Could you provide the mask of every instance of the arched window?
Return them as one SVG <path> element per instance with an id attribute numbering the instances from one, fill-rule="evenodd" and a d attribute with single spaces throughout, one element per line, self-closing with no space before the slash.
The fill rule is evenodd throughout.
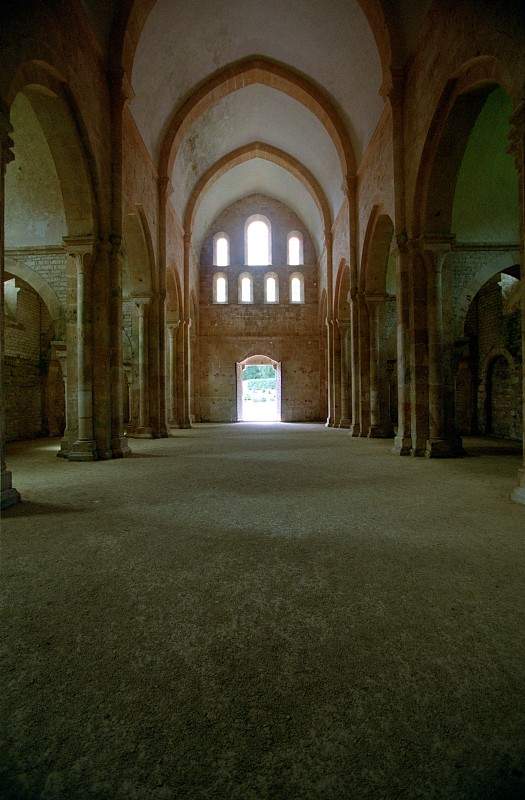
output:
<path id="1" fill-rule="evenodd" d="M 301 265 L 304 263 L 303 246 L 303 237 L 301 233 L 297 231 L 293 231 L 288 234 L 287 246 L 288 260 L 288 265 Z"/>
<path id="2" fill-rule="evenodd" d="M 301 273 L 295 272 L 290 277 L 290 287 L 289 298 L 291 303 L 304 303 L 304 278 Z"/>
<path id="3" fill-rule="evenodd" d="M 213 264 L 220 267 L 229 266 L 230 261 L 229 250 L 229 237 L 224 232 L 216 233 L 213 239 Z"/>
<path id="4" fill-rule="evenodd" d="M 279 286 L 278 277 L 276 273 L 266 273 L 264 280 L 265 303 L 279 303 Z"/>
<path id="5" fill-rule="evenodd" d="M 254 266 L 259 265 L 264 266 L 272 264 L 271 241 L 271 226 L 269 220 L 265 217 L 261 215 L 253 215 L 247 219 L 245 227 L 245 263 L 250 266 Z"/>
<path id="6" fill-rule="evenodd" d="M 239 277 L 239 303 L 253 303 L 253 281 L 252 276 L 248 273 L 242 273 Z"/>
<path id="7" fill-rule="evenodd" d="M 224 304 L 228 302 L 228 284 L 226 275 L 221 272 L 215 274 L 213 277 L 213 303 Z"/>

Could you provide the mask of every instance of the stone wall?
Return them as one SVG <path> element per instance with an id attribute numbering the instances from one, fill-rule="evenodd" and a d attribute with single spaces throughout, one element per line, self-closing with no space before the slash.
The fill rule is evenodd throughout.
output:
<path id="1" fill-rule="evenodd" d="M 192 407 L 199 410 L 201 421 L 235 421 L 237 417 L 236 384 L 236 364 L 251 355 L 265 355 L 281 363 L 282 389 L 282 420 L 287 421 L 320 420 L 320 346 L 318 312 L 318 269 L 314 247 L 307 229 L 294 213 L 277 201 L 258 195 L 253 195 L 234 204 L 216 219 L 204 241 L 201 253 L 198 340 L 195 399 Z M 272 267 L 245 267 L 244 262 L 244 227 L 246 219 L 255 212 L 266 215 L 272 224 Z M 288 266 L 286 253 L 287 235 L 293 229 L 303 234 L 305 264 L 299 267 Z M 213 267 L 213 235 L 222 230 L 230 237 L 230 267 Z M 288 295 L 289 275 L 297 270 L 304 275 L 305 304 L 290 304 Z M 220 271 L 227 273 L 229 284 L 229 304 L 213 304 L 213 274 Z M 249 271 L 254 278 L 254 304 L 239 304 L 237 291 L 239 274 Z M 279 304 L 264 304 L 264 275 L 269 271 L 277 273 L 279 280 Z"/>
<path id="2" fill-rule="evenodd" d="M 51 360 L 51 343 L 54 333 L 54 327 L 44 304 L 36 292 L 24 281 L 16 279 L 18 290 L 16 308 L 16 316 L 7 316 L 5 331 L 4 378 L 5 383 L 7 439 L 12 440 L 33 438 L 45 434 L 59 435 L 64 426 L 64 392 L 62 376 L 58 362 Z"/>
<path id="3" fill-rule="evenodd" d="M 522 368 L 520 312 L 506 306 L 501 284 L 502 277 L 499 273 L 484 285 L 474 299 L 468 313 L 465 325 L 465 338 L 469 350 L 463 350 L 456 373 L 456 400 L 458 425 L 462 434 L 480 432 L 506 438 L 520 440 L 522 436 L 522 396 L 521 392 Z"/>

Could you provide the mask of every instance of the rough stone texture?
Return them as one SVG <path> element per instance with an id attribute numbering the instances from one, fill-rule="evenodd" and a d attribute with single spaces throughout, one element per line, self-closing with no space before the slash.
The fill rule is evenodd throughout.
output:
<path id="1" fill-rule="evenodd" d="M 236 378 L 236 363 L 252 355 L 266 355 L 282 364 L 282 419 L 289 421 L 320 420 L 319 396 L 320 392 L 320 347 L 318 325 L 318 273 L 313 246 L 307 231 L 295 214 L 275 200 L 256 195 L 239 201 L 220 215 L 211 228 L 202 248 L 198 332 L 198 378 L 197 393 L 201 421 L 233 421 L 237 419 Z M 245 267 L 244 262 L 244 232 L 246 219 L 254 213 L 264 214 L 270 221 L 272 233 L 272 265 L 265 267 Z M 230 267 L 213 267 L 213 235 L 224 231 L 230 238 Z M 303 234 L 304 266 L 287 266 L 287 234 L 295 229 Z M 213 275 L 217 272 L 226 272 L 229 289 L 229 303 L 225 305 L 213 304 Z M 246 305 L 238 303 L 238 278 L 242 272 L 250 272 L 254 281 L 254 304 Z M 289 304 L 289 275 L 298 271 L 304 275 L 305 304 Z M 264 275 L 269 272 L 277 273 L 279 281 L 279 304 L 264 304 Z"/>
<path id="2" fill-rule="evenodd" d="M 347 432 L 312 426 L 204 426 L 167 440 L 135 442 L 136 458 L 75 466 L 56 459 L 50 442 L 13 447 L 9 456 L 26 502 L 7 512 L 3 527 L 3 585 L 6 620 L 2 697 L 5 740 L 0 748 L 2 796 L 6 800 L 130 800 L 323 800 L 397 798 L 405 800 L 516 800 L 524 796 L 524 563 L 523 509 L 507 500 L 519 459 L 471 441 L 473 457 L 454 462 L 394 459 L 383 442 L 350 439 Z"/>

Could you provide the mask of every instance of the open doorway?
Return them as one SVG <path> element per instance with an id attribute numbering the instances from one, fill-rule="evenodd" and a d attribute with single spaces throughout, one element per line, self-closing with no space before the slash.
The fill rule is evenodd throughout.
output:
<path id="1" fill-rule="evenodd" d="M 252 356 L 237 364 L 237 421 L 254 422 L 275 422 L 281 420 L 281 364 L 266 356 Z"/>

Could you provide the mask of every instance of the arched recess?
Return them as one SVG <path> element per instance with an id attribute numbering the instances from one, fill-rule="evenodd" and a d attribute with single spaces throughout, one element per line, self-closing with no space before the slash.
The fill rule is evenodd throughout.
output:
<path id="1" fill-rule="evenodd" d="M 320 359 L 320 418 L 326 420 L 328 416 L 328 363 L 327 330 L 328 308 L 327 290 L 323 287 L 319 303 L 319 313 L 318 317 L 319 333 Z"/>
<path id="2" fill-rule="evenodd" d="M 367 417 L 369 417 L 368 437 L 391 437 L 397 420 L 397 383 L 395 321 L 395 297 L 387 293 L 387 276 L 394 231 L 393 221 L 381 206 L 373 206 L 365 236 L 359 278 L 360 294 L 358 324 L 359 328 L 360 376 L 359 386 L 360 390 L 359 407 L 361 411 L 361 432 L 365 431 Z"/>
<path id="3" fill-rule="evenodd" d="M 333 340 L 333 365 L 332 380 L 333 384 L 332 391 L 334 399 L 334 425 L 346 428 L 350 427 L 351 421 L 350 399 L 351 393 L 351 375 L 349 359 L 350 351 L 349 345 L 350 329 L 350 306 L 349 302 L 350 282 L 350 269 L 346 259 L 341 259 L 336 279 L 334 299 L 335 322 Z"/>
<path id="4" fill-rule="evenodd" d="M 123 281 L 123 296 L 126 301 L 135 296 L 151 298 L 155 288 L 156 283 L 155 254 L 147 220 L 144 211 L 138 204 L 133 211 L 125 213 L 123 223 L 123 246 L 124 258 Z"/>
<path id="5" fill-rule="evenodd" d="M 28 99 L 42 129 L 51 153 L 62 191 L 68 236 L 78 238 L 94 235 L 101 230 L 100 207 L 96 167 L 86 128 L 74 97 L 65 81 L 55 68 L 41 61 L 29 61 L 19 67 L 10 86 L 6 102 L 11 107 L 20 91 Z"/>
<path id="6" fill-rule="evenodd" d="M 519 386 L 518 375 L 518 366 L 509 351 L 504 348 L 493 348 L 487 355 L 481 370 L 479 388 L 479 400 L 480 426 L 482 431 L 486 434 L 505 439 L 521 440 L 521 429 L 517 435 L 513 435 L 513 417 L 516 413 L 516 408 L 514 395 L 516 386 Z"/>
<path id="7" fill-rule="evenodd" d="M 338 111 L 330 98 L 322 89 L 288 66 L 264 57 L 260 56 L 240 60 L 221 69 L 198 86 L 192 94 L 173 115 L 162 144 L 159 165 L 159 175 L 169 178 L 172 173 L 179 146 L 188 127 L 211 106 L 227 95 L 244 87 L 256 83 L 267 85 L 290 96 L 310 110 L 324 126 L 333 142 L 339 156 L 343 178 L 354 175 L 356 170 L 356 159 L 349 135 Z"/>
<path id="8" fill-rule="evenodd" d="M 236 166 L 257 158 L 276 164 L 286 170 L 301 182 L 311 196 L 319 210 L 323 223 L 323 230 L 331 230 L 331 211 L 325 194 L 319 183 L 309 170 L 291 155 L 279 149 L 261 142 L 254 142 L 230 153 L 215 164 L 200 178 L 192 192 L 187 204 L 184 216 L 184 229 L 191 232 L 193 228 L 193 223 L 201 200 L 210 187 L 223 175 Z"/>
<path id="9" fill-rule="evenodd" d="M 125 75 L 131 76 L 135 54 L 140 37 L 148 16 L 155 5 L 156 0 L 122 0 L 118 7 L 112 29 L 111 40 L 111 66 L 114 71 L 123 71 Z M 367 19 L 378 49 L 382 67 L 383 77 L 383 87 L 387 87 L 391 80 L 391 67 L 398 63 L 400 46 L 398 40 L 396 25 L 388 6 L 386 8 L 380 0 L 356 0 Z"/>
<path id="10" fill-rule="evenodd" d="M 449 235 L 451 229 L 453 200 L 458 174 L 470 134 L 489 93 L 500 85 L 509 95 L 511 82 L 497 59 L 491 56 L 480 56 L 466 63 L 448 80 L 442 92 L 423 147 L 416 182 L 413 205 L 413 238 L 428 235 Z"/>
<path id="11" fill-rule="evenodd" d="M 6 256 L 5 261 L 5 271 L 23 280 L 36 291 L 44 303 L 55 326 L 55 338 L 62 338 L 65 334 L 64 326 L 65 322 L 64 315 L 64 310 L 56 293 L 46 280 L 35 271 L 14 257 Z"/>

